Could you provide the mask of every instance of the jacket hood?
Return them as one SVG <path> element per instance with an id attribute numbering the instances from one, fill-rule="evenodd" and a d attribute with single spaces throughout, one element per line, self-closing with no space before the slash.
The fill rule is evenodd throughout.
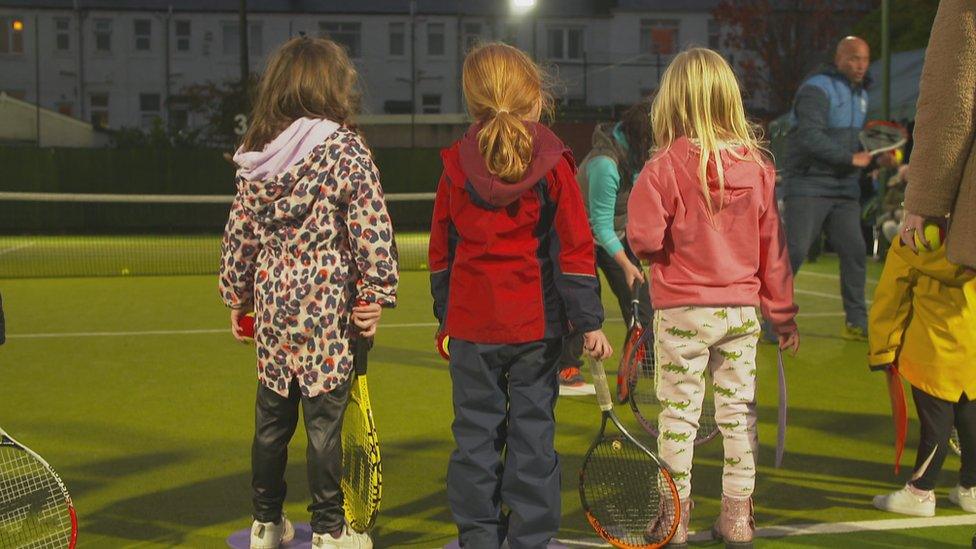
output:
<path id="1" fill-rule="evenodd" d="M 303 217 L 308 210 L 299 206 L 309 201 L 307 189 L 297 184 L 301 180 L 304 168 L 300 168 L 297 174 L 291 173 L 297 164 L 305 162 L 314 149 L 325 142 L 339 130 L 341 125 L 326 119 L 302 118 L 295 121 L 260 151 L 245 151 L 238 149 L 234 156 L 234 161 L 239 167 L 239 175 L 246 183 L 239 188 L 244 207 L 253 212 L 259 220 L 268 223 Z M 319 171 L 328 171 L 333 160 L 325 157 L 318 166 Z"/>
<path id="2" fill-rule="evenodd" d="M 544 125 L 533 122 L 523 122 L 532 136 L 533 144 L 533 157 L 523 177 L 517 182 L 508 182 L 489 172 L 486 163 L 479 150 L 477 138 L 482 126 L 481 122 L 471 125 L 459 143 L 459 155 L 460 167 L 466 176 L 469 189 L 483 202 L 494 209 L 504 207 L 514 202 L 527 190 L 532 187 L 558 164 L 561 159 L 570 154 L 569 150 L 555 134 Z"/>
<path id="3" fill-rule="evenodd" d="M 954 286 L 961 286 L 976 276 L 976 271 L 970 270 L 964 267 L 949 262 L 946 256 L 946 247 L 944 242 L 939 248 L 930 251 L 920 247 L 918 254 L 902 243 L 900 238 L 896 238 L 896 242 L 893 245 L 893 251 L 912 267 L 924 275 L 935 279 L 947 285 Z"/>

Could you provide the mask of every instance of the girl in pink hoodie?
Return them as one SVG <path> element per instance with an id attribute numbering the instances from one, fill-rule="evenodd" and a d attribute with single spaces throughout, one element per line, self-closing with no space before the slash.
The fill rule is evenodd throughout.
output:
<path id="1" fill-rule="evenodd" d="M 720 55 L 708 49 L 692 49 L 678 55 L 667 70 L 654 103 L 651 120 L 657 149 L 638 177 L 628 203 L 627 240 L 638 257 L 651 261 L 657 384 L 657 396 L 660 402 L 658 451 L 676 480 L 682 504 L 681 524 L 670 546 L 685 545 L 691 509 L 691 472 L 695 438 L 708 376 L 714 388 L 716 419 L 723 436 L 725 456 L 722 510 L 712 534 L 732 547 L 751 547 L 754 528 L 751 496 L 755 482 L 758 447 L 756 427 L 756 344 L 761 330 L 755 307 L 776 326 L 781 348 L 797 349 L 799 344 L 790 265 L 774 197 L 775 171 L 764 159 L 755 129 L 746 122 L 739 87 L 729 66 Z"/>
<path id="2" fill-rule="evenodd" d="M 288 443 L 296 428 L 301 403 L 308 440 L 307 453 L 313 547 L 365 549 L 372 546 L 368 534 L 352 531 L 345 522 L 340 484 L 342 459 L 340 438 L 342 418 L 349 392 L 356 338 L 374 335 L 382 308 L 395 305 L 398 276 L 395 246 L 377 169 L 367 146 L 348 123 L 356 108 L 356 72 L 342 47 L 329 40 L 302 37 L 287 42 L 271 58 L 260 85 L 249 128 L 234 159 L 238 165 L 237 190 L 223 239 L 219 284 L 220 294 L 228 307 L 234 336 L 243 339 L 236 322 L 248 311 L 254 311 L 257 373 L 256 425 L 252 448 L 252 480 L 254 511 L 250 549 L 273 549 L 293 538 L 295 530 L 281 511 L 287 489 L 284 479 Z"/>

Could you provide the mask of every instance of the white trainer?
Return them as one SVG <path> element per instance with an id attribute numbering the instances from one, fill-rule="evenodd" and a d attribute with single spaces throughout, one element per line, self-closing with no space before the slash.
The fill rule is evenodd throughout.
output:
<path id="1" fill-rule="evenodd" d="M 373 545 L 370 536 L 365 533 L 358 533 L 351 529 L 348 524 L 343 527 L 342 533 L 339 538 L 335 538 L 330 534 L 313 534 L 311 546 L 316 549 L 372 549 Z"/>
<path id="2" fill-rule="evenodd" d="M 901 490 L 885 495 L 875 496 L 873 500 L 873 505 L 878 509 L 891 512 L 922 517 L 933 517 L 935 514 L 935 499 L 934 492 L 927 492 L 924 496 L 920 496 L 906 484 Z"/>
<path id="3" fill-rule="evenodd" d="M 281 519 L 277 524 L 273 522 L 261 522 L 256 520 L 252 523 L 250 541 L 250 549 L 278 549 L 281 544 L 289 542 L 294 538 L 295 532 L 293 525 L 282 512 Z"/>
<path id="4" fill-rule="evenodd" d="M 959 506 L 964 510 L 970 513 L 976 513 L 976 486 L 967 489 L 959 485 L 958 485 L 949 492 L 949 500 L 953 503 Z"/>

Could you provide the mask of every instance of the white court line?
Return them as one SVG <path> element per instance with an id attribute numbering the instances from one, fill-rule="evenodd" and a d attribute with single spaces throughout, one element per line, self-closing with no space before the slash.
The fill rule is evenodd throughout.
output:
<path id="1" fill-rule="evenodd" d="M 835 280 L 839 280 L 840 276 L 837 274 L 821 273 L 801 270 L 797 275 L 800 276 L 810 276 L 814 277 L 830 279 Z M 866 282 L 874 284 L 878 284 L 878 280 L 874 279 L 866 278 Z"/>
<path id="2" fill-rule="evenodd" d="M 954 526 L 976 525 L 976 515 L 957 515 L 940 517 L 891 519 L 832 523 L 815 523 L 775 526 L 758 528 L 755 533 L 756 538 L 776 538 L 796 536 L 826 534 L 841 534 L 857 532 L 899 530 L 905 529 Z M 553 541 L 570 547 L 611 547 L 611 545 L 595 538 L 578 540 L 553 538 Z M 708 541 L 712 539 L 710 531 L 694 532 L 689 535 L 689 541 Z"/>
<path id="3" fill-rule="evenodd" d="M 64 332 L 17 334 L 8 334 L 7 339 L 36 339 L 82 337 L 124 337 L 170 335 L 192 335 L 229 333 L 229 328 L 219 328 L 217 329 L 162 330 L 131 331 L 113 332 Z M 387 329 L 422 328 L 427 328 L 440 326 L 435 322 L 423 322 L 421 323 L 404 323 L 382 324 L 382 328 Z M 826 317 L 843 316 L 843 313 L 801 313 L 799 317 Z M 615 317 L 606 319 L 607 322 L 623 322 L 622 318 Z"/>
<path id="4" fill-rule="evenodd" d="M 843 300 L 843 298 L 839 295 L 800 289 L 794 289 L 794 294 L 806 295 L 830 299 L 837 300 Z M 873 304 L 873 300 L 868 299 L 864 302 L 868 305 Z"/>
<path id="5" fill-rule="evenodd" d="M 33 242 L 27 242 L 27 243 L 16 246 L 9 248 L 4 249 L 0 249 L 0 255 L 10 253 L 26 248 L 33 246 L 37 243 Z"/>

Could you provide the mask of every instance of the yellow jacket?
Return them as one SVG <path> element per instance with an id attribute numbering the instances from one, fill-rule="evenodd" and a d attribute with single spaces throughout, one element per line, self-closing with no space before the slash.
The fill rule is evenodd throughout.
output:
<path id="1" fill-rule="evenodd" d="M 976 397 L 976 273 L 947 261 L 944 245 L 935 251 L 920 250 L 917 254 L 896 239 L 890 249 L 880 282 L 876 290 L 869 318 L 869 364 L 875 366 L 897 362 L 901 374 L 914 386 L 928 394 L 947 401 L 957 402 L 964 392 L 970 400 Z"/>

